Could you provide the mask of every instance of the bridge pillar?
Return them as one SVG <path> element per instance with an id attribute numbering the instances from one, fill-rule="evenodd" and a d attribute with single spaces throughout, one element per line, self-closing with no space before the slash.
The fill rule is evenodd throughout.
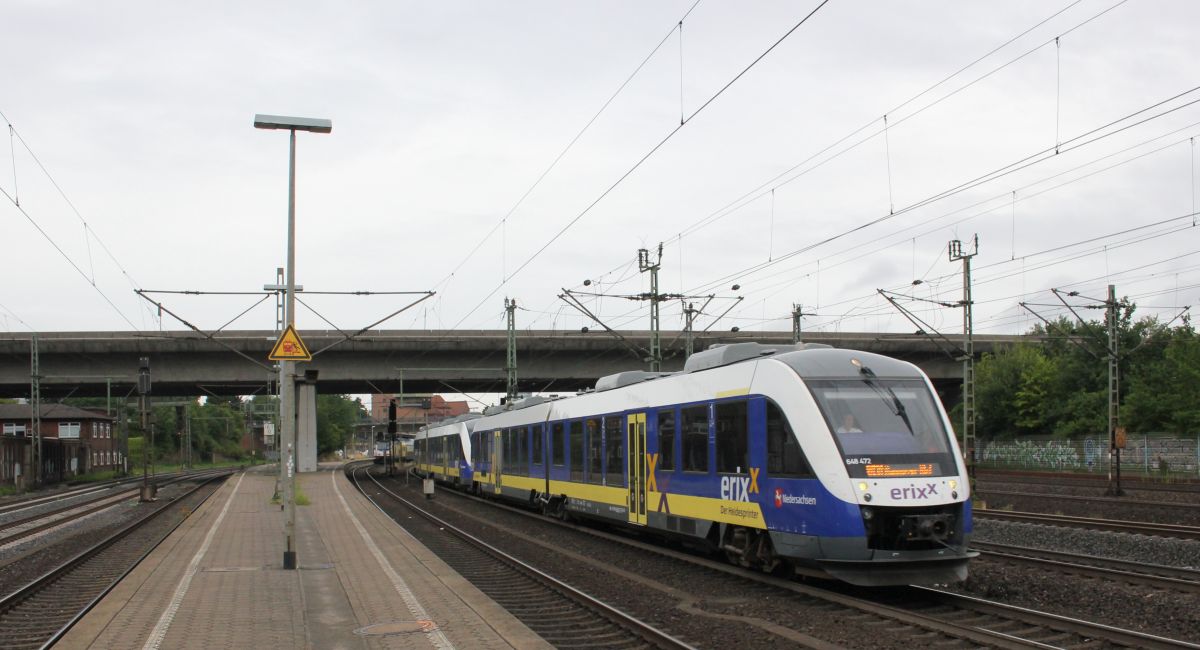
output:
<path id="1" fill-rule="evenodd" d="M 297 381 L 296 392 L 297 423 L 296 428 L 297 472 L 313 472 L 317 470 L 317 451 L 316 382 L 316 371 L 305 371 L 305 379 Z"/>

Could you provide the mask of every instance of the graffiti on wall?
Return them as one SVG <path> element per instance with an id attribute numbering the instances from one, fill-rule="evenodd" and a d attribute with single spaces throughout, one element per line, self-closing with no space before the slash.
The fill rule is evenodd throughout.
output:
<path id="1" fill-rule="evenodd" d="M 1035 469 L 1105 471 L 1109 464 L 1109 443 L 1107 438 L 1096 437 L 1081 440 L 1041 439 L 1029 439 L 988 442 L 979 452 L 978 462 L 991 465 Z M 1199 472 L 1200 462 L 1196 439 L 1131 437 L 1121 456 L 1121 467 L 1149 472 L 1168 471 Z"/>
<path id="2" fill-rule="evenodd" d="M 990 442 L 983 448 L 981 462 L 1013 466 L 1058 469 L 1077 469 L 1081 467 L 1081 460 L 1079 451 L 1071 441 L 1046 440 L 1016 440 L 1018 441 Z"/>

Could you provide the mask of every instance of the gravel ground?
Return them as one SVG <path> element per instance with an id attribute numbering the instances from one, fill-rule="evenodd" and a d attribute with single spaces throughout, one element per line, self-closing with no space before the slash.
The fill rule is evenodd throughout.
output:
<path id="1" fill-rule="evenodd" d="M 1078 576 L 984 557 L 972 562 L 969 579 L 951 589 L 987 599 L 1192 642 L 1200 641 L 1200 596 Z M 1200 542 L 1195 541 L 1009 522 L 976 520 L 974 540 L 1016 545 L 1200 570 Z"/>
<path id="2" fill-rule="evenodd" d="M 973 540 L 1002 544 L 1017 545 L 1073 553 L 1078 553 L 1144 563 L 1200 570 L 1200 541 L 1164 537 L 1150 536 L 1014 522 L 975 520 Z"/>
<path id="3" fill-rule="evenodd" d="M 1004 480 L 996 478 L 977 479 L 975 491 L 985 496 L 989 489 L 995 490 L 1075 496 L 1096 497 L 1105 497 L 1106 485 L 1072 485 L 1069 478 L 1064 480 L 1068 483 L 1034 482 L 1015 480 Z M 1200 501 L 1200 492 L 1196 491 L 1192 485 L 1180 485 L 1178 490 L 1164 489 L 1138 489 L 1135 484 L 1124 483 L 1123 488 L 1125 494 L 1121 499 L 1131 501 L 1175 502 L 1185 504 L 1194 504 Z"/>
<path id="4" fill-rule="evenodd" d="M 82 504 L 87 501 L 119 493 L 124 487 L 93 492 L 87 494 L 71 497 L 67 497 L 22 509 L 18 511 L 4 514 L 0 514 L 0 524 L 18 520 L 59 509 L 72 505 Z M 29 494 L 30 498 L 42 497 L 51 495 L 38 492 Z"/>
<path id="5" fill-rule="evenodd" d="M 8 594 L 20 588 L 98 540 L 112 533 L 156 504 L 143 504 L 130 500 L 85 518 L 18 542 L 0 550 L 0 594 Z M 192 486 L 189 481 L 160 487 L 159 502 L 173 498 Z"/>
<path id="6" fill-rule="evenodd" d="M 1193 492 L 1171 492 L 1167 490 L 1142 490 L 1128 489 L 1126 495 L 1116 498 L 1104 495 L 1104 488 L 1097 487 L 1044 485 L 1044 483 L 1004 483 L 996 481 L 979 481 L 976 486 L 976 499 L 985 501 L 992 510 L 1013 510 L 1021 512 L 1040 512 L 1078 517 L 1094 517 L 1106 519 L 1120 519 L 1161 524 L 1200 525 L 1200 494 Z M 1067 499 L 1055 499 L 1055 496 L 1080 496 L 1089 500 Z M 998 494 L 998 492 L 1018 492 L 1037 495 L 1018 495 Z"/>

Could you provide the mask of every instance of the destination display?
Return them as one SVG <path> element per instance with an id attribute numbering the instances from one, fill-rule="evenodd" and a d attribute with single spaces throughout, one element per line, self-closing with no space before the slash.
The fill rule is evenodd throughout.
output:
<path id="1" fill-rule="evenodd" d="M 937 463 L 918 463 L 916 464 L 867 464 L 865 468 L 867 477 L 876 478 L 894 478 L 934 476 L 937 472 Z"/>

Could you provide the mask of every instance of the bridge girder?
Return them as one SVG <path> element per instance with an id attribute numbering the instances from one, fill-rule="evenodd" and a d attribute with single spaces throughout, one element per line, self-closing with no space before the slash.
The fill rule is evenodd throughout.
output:
<path id="1" fill-rule="evenodd" d="M 276 338 L 271 331 L 235 331 L 219 333 L 213 342 L 191 331 L 169 332 L 50 332 L 38 334 L 43 397 L 53 399 L 69 396 L 122 396 L 133 391 L 139 357 L 150 356 L 155 396 L 244 395 L 270 392 L 274 377 L 267 356 Z M 505 392 L 506 331 L 438 331 L 378 330 L 330 348 L 300 368 L 318 371 L 319 393 L 386 393 L 407 392 Z M 599 332 L 521 331 L 517 337 L 520 390 L 569 393 L 592 386 L 598 377 L 626 370 L 648 368 L 648 364 L 608 334 Z M 809 332 L 804 341 L 879 353 L 914 362 L 940 384 L 961 380 L 962 365 L 927 338 L 913 335 Z M 0 397 L 28 397 L 31 336 L 13 333 L 0 338 Z M 790 344 L 791 332 L 706 332 L 694 336 L 698 351 L 714 344 L 754 341 L 771 344 Z M 684 340 L 677 332 L 663 332 L 664 371 L 682 369 Z M 309 349 L 315 352 L 344 338 L 339 332 L 308 330 L 300 332 Z M 976 354 L 1032 338 L 1018 336 L 976 336 Z M 649 349 L 649 331 L 621 331 L 621 335 L 636 347 Z"/>

